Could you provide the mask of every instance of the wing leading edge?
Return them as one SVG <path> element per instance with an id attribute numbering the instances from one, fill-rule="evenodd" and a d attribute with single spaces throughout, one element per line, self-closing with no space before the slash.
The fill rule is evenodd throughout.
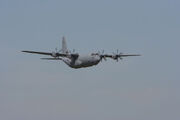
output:
<path id="1" fill-rule="evenodd" d="M 67 55 L 68 54 L 64 54 L 52 52 L 53 53 L 47 52 L 43 52 L 29 51 L 21 51 L 27 53 L 36 54 L 47 55 L 55 57 L 66 57 Z"/>
<path id="2" fill-rule="evenodd" d="M 52 53 L 45 52 L 41 52 L 31 51 L 22 51 L 22 52 L 35 54 L 50 55 L 51 57 Z"/>
<path id="3" fill-rule="evenodd" d="M 62 60 L 58 57 L 68 57 L 69 58 L 70 57 L 76 59 L 79 57 L 79 54 L 66 54 L 55 52 L 49 53 L 51 52 L 44 52 L 30 51 L 22 51 L 22 52 L 34 54 L 38 54 L 51 56 L 54 58 L 42 58 L 44 59 L 48 60 L 46 59 L 53 60 Z"/>
<path id="4" fill-rule="evenodd" d="M 123 59 L 123 57 L 137 56 L 142 56 L 139 54 L 113 54 L 115 55 L 103 54 L 105 55 L 100 55 L 102 59 L 103 57 L 106 61 L 106 58 L 110 58 L 118 61 L 118 59 Z"/>

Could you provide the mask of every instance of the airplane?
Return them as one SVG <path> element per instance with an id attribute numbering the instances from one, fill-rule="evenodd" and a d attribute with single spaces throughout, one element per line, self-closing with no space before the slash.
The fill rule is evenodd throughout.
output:
<path id="1" fill-rule="evenodd" d="M 104 54 L 104 49 L 101 54 L 99 51 L 98 53 L 94 53 L 82 55 L 78 53 L 77 52 L 76 54 L 74 49 L 73 52 L 69 51 L 67 48 L 66 40 L 64 36 L 63 35 L 62 42 L 62 49 L 59 51 L 57 51 L 57 47 L 55 51 L 56 52 L 45 52 L 27 51 L 23 51 L 21 52 L 36 54 L 38 54 L 50 56 L 52 57 L 45 58 L 41 58 L 41 59 L 46 60 L 61 60 L 70 67 L 75 69 L 89 67 L 97 65 L 101 62 L 99 61 L 106 60 L 104 61 L 108 60 L 105 58 L 110 58 L 117 61 L 118 63 L 118 61 L 123 59 L 123 57 L 136 56 L 142 56 L 138 54 L 127 54 L 119 53 L 118 49 L 117 52 L 118 53 L 108 54 Z"/>

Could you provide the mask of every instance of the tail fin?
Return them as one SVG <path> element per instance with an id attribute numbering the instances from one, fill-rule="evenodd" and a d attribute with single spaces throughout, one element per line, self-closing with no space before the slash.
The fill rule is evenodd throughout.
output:
<path id="1" fill-rule="evenodd" d="M 63 35 L 62 42 L 62 53 L 64 53 L 64 54 L 68 53 L 68 51 L 66 41 L 65 37 Z"/>

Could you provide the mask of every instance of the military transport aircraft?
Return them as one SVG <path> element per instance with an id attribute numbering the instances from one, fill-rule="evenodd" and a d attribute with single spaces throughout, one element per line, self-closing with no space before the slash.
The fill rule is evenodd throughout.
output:
<path id="1" fill-rule="evenodd" d="M 119 59 L 123 60 L 123 57 L 134 56 L 141 56 L 138 54 L 127 54 L 119 53 L 118 49 L 117 52 L 118 53 L 108 54 L 104 54 L 104 49 L 101 54 L 99 51 L 98 53 L 94 53 L 83 55 L 77 53 L 73 50 L 72 54 L 67 48 L 65 37 L 63 37 L 62 40 L 62 49 L 59 51 L 57 51 L 57 47 L 55 52 L 44 52 L 28 51 L 22 51 L 22 52 L 35 54 L 39 54 L 43 55 L 52 56 L 49 58 L 42 58 L 40 59 L 47 60 L 61 60 L 69 66 L 69 67 L 77 69 L 80 68 L 88 67 L 96 65 L 103 59 L 106 61 L 106 58 L 110 58 L 117 61 L 117 63 Z"/>

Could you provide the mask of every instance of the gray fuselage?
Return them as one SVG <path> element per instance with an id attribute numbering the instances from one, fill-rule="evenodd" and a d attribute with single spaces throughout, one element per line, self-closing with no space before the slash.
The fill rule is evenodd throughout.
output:
<path id="1" fill-rule="evenodd" d="M 62 58 L 62 59 L 66 64 L 72 68 L 77 68 L 75 69 L 79 68 L 88 67 L 96 65 L 101 61 L 101 58 L 97 55 L 90 54 L 88 55 L 78 55 L 80 56 L 76 59 L 71 58 L 73 57 L 66 58 Z"/>

